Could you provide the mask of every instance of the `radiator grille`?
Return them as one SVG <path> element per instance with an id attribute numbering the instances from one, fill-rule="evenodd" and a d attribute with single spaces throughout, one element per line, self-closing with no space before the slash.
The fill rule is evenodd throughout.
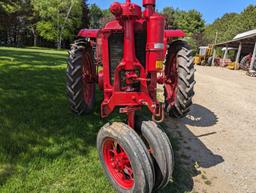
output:
<path id="1" fill-rule="evenodd" d="M 120 63 L 123 56 L 123 44 L 124 34 L 122 33 L 113 33 L 109 38 L 109 51 L 110 71 L 112 77 L 113 75 L 113 73 L 118 64 Z M 144 33 L 138 33 L 140 34 L 135 34 L 135 51 L 137 59 L 141 62 L 141 63 L 145 68 L 146 56 L 146 51 L 145 53 L 146 45 L 146 34 Z"/>

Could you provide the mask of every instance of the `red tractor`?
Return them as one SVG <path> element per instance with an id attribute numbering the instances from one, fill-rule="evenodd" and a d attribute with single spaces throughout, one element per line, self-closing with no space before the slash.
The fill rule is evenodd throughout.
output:
<path id="1" fill-rule="evenodd" d="M 194 93 L 193 88 L 195 83 L 194 78 L 194 66 L 190 48 L 185 42 L 177 39 L 185 37 L 185 33 L 180 30 L 165 30 L 165 18 L 155 12 L 155 6 L 156 0 L 143 0 L 144 11 L 137 5 L 128 0 L 124 3 L 114 2 L 110 8 L 111 13 L 115 16 L 115 20 L 108 23 L 101 29 L 92 30 L 88 29 L 81 30 L 69 53 L 67 75 L 67 91 L 71 109 L 77 114 L 88 113 L 92 112 L 95 104 L 96 83 L 105 96 L 101 104 L 101 118 L 107 117 L 113 112 L 115 108 L 119 108 L 119 112 L 127 114 L 127 123 L 110 123 L 106 125 L 99 131 L 97 139 L 97 146 L 99 157 L 107 177 L 118 192 L 125 193 L 148 193 L 159 190 L 167 185 L 171 179 L 174 165 L 173 153 L 169 139 L 156 123 L 163 121 L 165 116 L 183 117 L 189 111 Z M 152 114 L 152 121 L 143 119 L 135 115 L 135 111 L 141 110 L 142 106 L 146 106 Z"/>

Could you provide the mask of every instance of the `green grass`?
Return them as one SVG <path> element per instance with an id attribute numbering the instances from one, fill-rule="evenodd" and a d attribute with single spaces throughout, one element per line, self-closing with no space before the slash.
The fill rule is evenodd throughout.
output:
<path id="1" fill-rule="evenodd" d="M 100 118 L 98 107 L 93 114 L 86 116 L 75 116 L 69 111 L 65 94 L 65 70 L 66 52 L 42 49 L 26 49 L 0 48 L 0 192 L 20 192 L 96 192 L 114 192 L 112 188 L 103 175 L 98 159 L 95 144 L 97 132 L 104 123 Z"/>
<path id="2" fill-rule="evenodd" d="M 61 192 L 110 193 L 115 192 L 103 174 L 98 158 L 95 145 L 97 133 L 101 126 L 107 122 L 122 119 L 117 113 L 106 120 L 101 120 L 99 112 L 100 102 L 102 98 L 101 94 L 97 92 L 97 107 L 92 114 L 84 116 L 76 116 L 69 111 L 65 91 L 65 79 L 66 59 L 67 55 L 65 51 L 60 51 L 36 48 L 21 49 L 13 48 L 0 48 L 0 193 L 7 193 L 50 192 Z M 180 170 L 179 166 L 176 170 L 176 181 L 161 192 L 169 193 L 186 192 L 182 184 L 187 178 L 186 171 Z"/>

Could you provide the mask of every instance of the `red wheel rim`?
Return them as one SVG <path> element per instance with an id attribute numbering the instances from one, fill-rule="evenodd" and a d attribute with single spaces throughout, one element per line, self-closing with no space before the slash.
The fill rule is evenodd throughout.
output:
<path id="1" fill-rule="evenodd" d="M 130 189 L 133 187 L 134 183 L 134 179 L 133 170 L 128 156 L 120 144 L 118 144 L 115 140 L 111 139 L 107 139 L 103 144 L 103 154 L 104 160 L 110 174 L 115 181 L 118 185 L 125 189 Z"/>
<path id="2" fill-rule="evenodd" d="M 174 103 L 176 99 L 176 91 L 178 83 L 178 77 L 177 64 L 177 60 L 176 55 L 173 54 L 170 58 L 169 63 L 169 67 L 166 68 L 166 74 L 167 82 L 165 84 L 167 94 L 167 98 L 166 99 L 168 103 L 174 105 Z"/>
<path id="3" fill-rule="evenodd" d="M 92 67 L 93 63 L 92 58 L 90 54 L 86 52 L 83 59 L 82 71 L 82 75 L 83 91 L 84 100 L 86 104 L 90 104 L 92 100 L 93 94 L 93 89 L 94 89 L 92 81 Z"/>

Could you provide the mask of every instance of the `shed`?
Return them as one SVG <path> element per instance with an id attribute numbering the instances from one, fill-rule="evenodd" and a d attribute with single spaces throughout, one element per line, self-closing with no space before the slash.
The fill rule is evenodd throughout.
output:
<path id="1" fill-rule="evenodd" d="M 219 47 L 223 48 L 224 47 L 226 48 L 225 50 L 224 59 L 226 59 L 228 50 L 227 48 L 233 47 L 232 48 L 238 49 L 235 63 L 239 63 L 239 58 L 240 60 L 241 53 L 247 53 L 245 54 L 252 53 L 252 58 L 250 67 L 250 71 L 253 71 L 253 65 L 255 61 L 256 49 L 256 29 L 242 33 L 239 34 L 234 37 L 233 40 L 228 41 L 220 43 L 215 44 L 214 46 L 214 50 L 213 57 L 214 59 L 216 56 L 216 52 L 215 48 Z M 212 60 L 213 62 L 215 61 L 213 60 Z"/>

